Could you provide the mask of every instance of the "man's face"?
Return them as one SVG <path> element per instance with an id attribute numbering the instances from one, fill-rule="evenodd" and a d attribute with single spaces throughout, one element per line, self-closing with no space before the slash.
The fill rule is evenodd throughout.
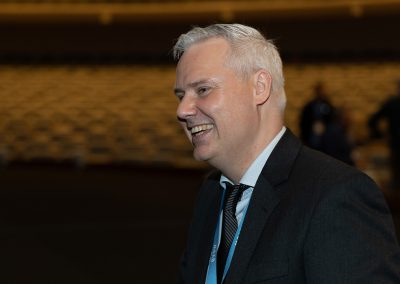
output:
<path id="1" fill-rule="evenodd" d="M 229 157 L 246 154 L 242 153 L 251 145 L 256 126 L 254 125 L 255 111 L 252 99 L 252 87 L 251 80 L 246 81 L 238 77 L 232 69 L 225 65 L 230 48 L 227 42 L 221 38 L 212 38 L 200 43 L 194 44 L 185 51 L 177 66 L 175 93 L 180 101 L 177 111 L 178 119 L 194 147 L 194 158 L 205 161 L 216 167 L 230 162 Z"/>

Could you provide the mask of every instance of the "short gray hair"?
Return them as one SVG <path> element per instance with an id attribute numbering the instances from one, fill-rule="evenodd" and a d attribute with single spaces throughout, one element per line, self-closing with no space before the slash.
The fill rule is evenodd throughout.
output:
<path id="1" fill-rule="evenodd" d="M 284 88 L 284 79 L 282 67 L 282 61 L 276 47 L 272 41 L 267 39 L 257 30 L 251 27 L 239 24 L 214 24 L 203 28 L 201 27 L 195 27 L 188 32 L 179 37 L 173 49 L 173 53 L 174 59 L 178 61 L 186 50 L 192 45 L 206 40 L 211 38 L 220 37 L 224 38 L 231 45 L 231 53 L 227 64 L 239 73 L 243 78 L 247 78 L 255 72 L 261 69 L 265 69 L 271 74 L 272 80 L 272 91 L 280 93 L 279 102 L 281 107 L 285 108 L 286 98 Z"/>

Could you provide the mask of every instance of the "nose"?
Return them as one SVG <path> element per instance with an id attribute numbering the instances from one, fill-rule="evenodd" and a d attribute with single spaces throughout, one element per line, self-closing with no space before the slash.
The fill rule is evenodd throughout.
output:
<path id="1" fill-rule="evenodd" d="M 194 116 L 196 112 L 196 99 L 193 95 L 189 94 L 186 94 L 181 100 L 177 108 L 177 116 L 179 121 L 186 120 L 188 117 L 193 116 Z"/>

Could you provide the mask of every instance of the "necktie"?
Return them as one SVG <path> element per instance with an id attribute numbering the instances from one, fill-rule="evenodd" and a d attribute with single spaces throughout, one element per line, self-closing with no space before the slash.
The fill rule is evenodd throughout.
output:
<path id="1" fill-rule="evenodd" d="M 217 271 L 218 283 L 221 283 L 222 278 L 226 261 L 230 248 L 238 227 L 236 216 L 236 206 L 244 190 L 248 188 L 249 186 L 243 184 L 237 185 L 233 185 L 229 183 L 226 183 L 226 187 L 223 212 L 223 222 L 222 226 L 221 239 L 218 251 L 217 260 Z"/>

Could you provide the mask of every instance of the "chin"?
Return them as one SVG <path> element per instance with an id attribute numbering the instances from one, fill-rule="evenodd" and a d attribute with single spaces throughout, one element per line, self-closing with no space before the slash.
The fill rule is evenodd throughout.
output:
<path id="1" fill-rule="evenodd" d="M 205 162 L 209 160 L 211 155 L 210 155 L 209 151 L 205 151 L 205 149 L 199 149 L 200 147 L 199 148 L 195 148 L 193 152 L 193 156 L 195 160 L 200 161 L 205 161 Z"/>
<path id="2" fill-rule="evenodd" d="M 193 155 L 194 159 L 198 161 L 205 161 L 208 160 L 201 155 L 197 154 L 196 154 L 194 151 Z"/>

